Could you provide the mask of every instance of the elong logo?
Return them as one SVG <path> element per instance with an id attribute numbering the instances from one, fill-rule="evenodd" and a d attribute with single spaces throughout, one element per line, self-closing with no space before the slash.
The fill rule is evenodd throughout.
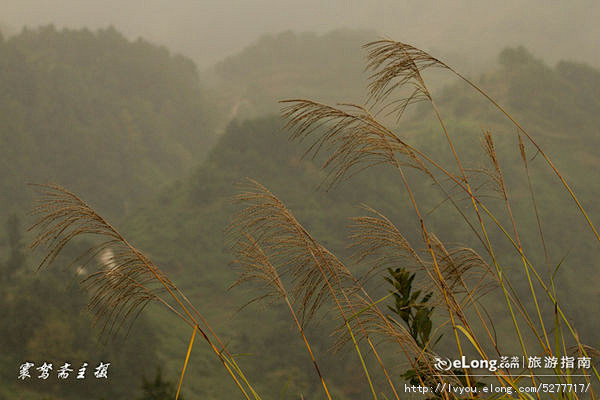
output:
<path id="1" fill-rule="evenodd" d="M 444 359 L 437 357 L 435 359 L 435 363 L 434 367 L 440 371 L 448 371 L 452 368 L 459 369 L 486 369 L 491 372 L 497 371 L 498 367 L 498 360 L 487 360 L 475 359 L 468 362 L 465 356 L 463 356 L 459 359 L 451 361 L 449 358 Z"/>

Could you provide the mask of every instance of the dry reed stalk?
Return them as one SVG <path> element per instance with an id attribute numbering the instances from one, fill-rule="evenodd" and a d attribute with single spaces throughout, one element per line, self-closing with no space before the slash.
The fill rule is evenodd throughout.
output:
<path id="1" fill-rule="evenodd" d="M 32 213 L 39 218 L 29 229 L 38 232 L 31 246 L 34 249 L 42 246 L 46 248 L 46 254 L 40 263 L 39 268 L 47 267 L 55 261 L 58 256 L 71 241 L 82 236 L 91 235 L 98 239 L 98 244 L 93 245 L 81 254 L 71 265 L 78 261 L 88 266 L 103 250 L 110 250 L 109 263 L 111 268 L 105 268 L 93 273 L 83 281 L 84 287 L 90 292 L 91 296 L 88 307 L 98 322 L 102 323 L 102 333 L 116 332 L 130 316 L 134 320 L 151 301 L 157 301 L 164 305 L 178 317 L 199 332 L 226 369 L 246 399 L 250 399 L 240 380 L 240 378 L 253 394 L 256 394 L 241 372 L 231 368 L 234 361 L 225 358 L 222 350 L 217 349 L 213 341 L 199 324 L 197 318 L 193 316 L 187 299 L 174 283 L 140 251 L 131 245 L 120 233 L 91 207 L 76 195 L 57 185 L 33 185 L 40 190 L 40 197 Z M 174 305 L 168 303 L 167 299 L 174 300 Z"/>

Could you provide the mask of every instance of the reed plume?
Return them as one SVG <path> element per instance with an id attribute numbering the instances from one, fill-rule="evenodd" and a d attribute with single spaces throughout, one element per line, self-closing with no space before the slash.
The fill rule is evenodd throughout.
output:
<path id="1" fill-rule="evenodd" d="M 307 150 L 305 155 L 311 154 L 315 155 L 322 150 L 331 152 L 327 160 L 323 165 L 323 169 L 329 168 L 331 171 L 328 177 L 330 187 L 341 180 L 346 179 L 367 168 L 381 164 L 392 164 L 414 168 L 430 174 L 428 169 L 422 159 L 405 142 L 379 122 L 374 117 L 367 109 L 361 106 L 352 104 L 341 104 L 335 107 L 303 99 L 292 99 L 283 101 L 282 115 L 287 120 L 286 128 L 291 130 L 290 138 L 302 141 L 307 138 L 317 136 Z M 328 127 L 322 132 L 321 127 Z"/>
<path id="2" fill-rule="evenodd" d="M 302 326 L 307 323 L 328 299 L 335 301 L 340 296 L 342 291 L 350 291 L 352 287 L 351 275 L 345 265 L 341 262 L 328 250 L 317 242 L 297 220 L 287 207 L 271 192 L 265 186 L 249 179 L 242 192 L 234 199 L 245 206 L 234 218 L 228 230 L 232 245 L 247 268 L 240 278 L 242 280 L 261 278 L 280 294 L 283 288 L 281 278 L 288 279 L 291 286 L 289 291 L 292 302 L 298 306 Z M 269 260 L 269 263 L 257 263 L 258 259 Z"/>
<path id="3" fill-rule="evenodd" d="M 133 321 L 150 302 L 156 301 L 165 306 L 178 317 L 194 329 L 194 335 L 197 330 L 224 366 L 246 399 L 250 399 L 249 391 L 255 400 L 260 399 L 231 355 L 206 321 L 194 306 L 169 278 L 140 251 L 129 243 L 119 232 L 90 206 L 76 195 L 57 185 L 33 185 L 40 190 L 40 196 L 32 213 L 39 218 L 28 230 L 38 231 L 31 248 L 46 247 L 46 254 L 40 263 L 39 268 L 47 267 L 54 262 L 59 255 L 70 242 L 85 235 L 92 235 L 97 241 L 72 262 L 89 265 L 101 252 L 106 251 L 109 255 L 106 260 L 109 266 L 102 268 L 86 277 L 82 283 L 91 294 L 88 307 L 95 317 L 96 322 L 102 323 L 102 333 L 116 332 L 128 318 L 132 317 Z M 222 347 L 217 349 L 216 343 Z M 187 357 L 183 370 L 187 364 Z"/>
<path id="4" fill-rule="evenodd" d="M 175 291 L 176 287 L 161 270 L 130 244 L 107 222 L 86 203 L 74 194 L 57 185 L 39 185 L 40 197 L 33 212 L 39 219 L 29 229 L 38 232 L 31 248 L 45 247 L 47 252 L 38 268 L 43 268 L 52 264 L 64 248 L 72 241 L 86 235 L 91 235 L 100 240 L 80 255 L 74 262 L 83 266 L 89 265 L 103 252 L 107 251 L 110 267 L 102 268 L 92 273 L 81 282 L 90 294 L 89 308 L 98 323 L 102 324 L 102 332 L 115 333 L 129 317 L 136 317 L 151 301 L 156 301 L 164 305 L 178 316 L 190 321 L 169 305 L 163 295 L 168 291 Z"/>

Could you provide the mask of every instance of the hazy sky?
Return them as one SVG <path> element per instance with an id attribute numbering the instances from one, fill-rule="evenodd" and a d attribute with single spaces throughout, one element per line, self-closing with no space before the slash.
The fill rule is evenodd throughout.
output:
<path id="1" fill-rule="evenodd" d="M 203 68 L 249 44 L 264 33 L 277 33 L 285 30 L 325 32 L 340 27 L 376 29 L 380 34 L 433 50 L 469 56 L 490 57 L 506 45 L 525 44 L 533 53 L 553 62 L 563 57 L 600 64 L 600 2 L 596 0 L 540 0 L 520 1 L 462 0 L 458 1 L 410 0 L 386 0 L 366 1 L 344 0 L 307 0 L 299 1 L 277 0 L 171 0 L 0 0 L 0 23 L 15 32 L 24 25 L 33 26 L 52 23 L 59 26 L 99 28 L 112 25 L 132 39 L 140 36 L 192 57 Z"/>

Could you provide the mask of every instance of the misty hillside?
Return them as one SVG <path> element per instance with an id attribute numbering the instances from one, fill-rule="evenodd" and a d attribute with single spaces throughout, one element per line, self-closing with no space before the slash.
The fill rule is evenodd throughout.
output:
<path id="1" fill-rule="evenodd" d="M 153 375 L 158 362 L 151 344 L 154 337 L 143 317 L 131 333 L 146 331 L 141 338 L 125 340 L 122 335 L 108 345 L 100 340 L 91 317 L 85 309 L 87 296 L 75 282 L 77 275 L 63 269 L 36 272 L 39 260 L 28 248 L 30 238 L 24 231 L 31 221 L 25 214 L 33 208 L 33 189 L 27 183 L 56 183 L 73 188 L 94 203 L 103 213 L 114 221 L 137 207 L 137 203 L 158 192 L 158 188 L 169 184 L 203 159 L 214 141 L 215 112 L 207 91 L 201 87 L 195 65 L 187 58 L 172 55 L 165 49 L 141 40 L 132 43 L 112 28 L 93 32 L 86 30 L 56 30 L 52 26 L 23 32 L 7 39 L 0 39 L 0 278 L 0 294 L 0 347 L 3 353 L 0 357 L 0 398 L 14 398 L 15 391 L 23 399 L 40 399 L 41 393 L 47 397 L 77 399 L 86 398 L 91 391 L 100 392 L 107 398 L 128 398 L 136 393 L 144 375 Z M 96 380 L 83 385 L 37 382 L 29 384 L 15 381 L 14 370 L 23 362 L 69 362 L 75 368 L 110 359 L 116 374 L 109 385 Z M 67 251 L 66 256 L 58 262 L 67 265 L 76 254 Z"/>
<path id="2" fill-rule="evenodd" d="M 290 2 L 267 0 L 256 2 L 234 0 L 226 7 L 220 0 L 179 0 L 171 7 L 166 7 L 164 3 L 135 0 L 107 0 L 101 3 L 83 2 L 79 0 L 55 0 L 51 3 L 37 0 L 5 0 L 0 3 L 0 24 L 5 23 L 17 30 L 24 26 L 35 26 L 54 23 L 61 27 L 88 27 L 94 29 L 114 26 L 131 39 L 142 37 L 184 54 L 192 59 L 203 69 L 249 45 L 262 35 L 279 33 L 286 30 L 323 33 L 333 29 L 348 28 L 374 30 L 380 35 L 413 44 L 444 56 L 452 56 L 452 63 L 466 73 L 474 66 L 487 65 L 504 46 L 526 45 L 538 55 L 553 63 L 561 59 L 571 59 L 600 66 L 600 27 L 597 22 L 600 6 L 596 0 L 580 0 L 572 2 L 539 0 L 503 2 L 485 2 L 470 0 L 443 2 L 434 0 L 410 1 L 375 0 L 367 2 L 348 2 L 343 0 Z"/>
<path id="3" fill-rule="evenodd" d="M 219 62 L 213 69 L 215 83 L 228 103 L 229 117 L 246 118 L 277 112 L 279 108 L 278 101 L 287 98 L 312 98 L 325 102 L 334 102 L 342 98 L 350 102 L 360 103 L 363 99 L 365 80 L 363 71 L 364 53 L 360 50 L 362 45 L 378 38 L 375 31 L 343 29 L 330 32 L 326 34 L 284 32 L 276 35 L 265 35 L 251 45 Z"/>
<path id="4" fill-rule="evenodd" d="M 141 40 L 131 42 L 111 28 L 94 32 L 87 30 L 58 30 L 50 26 L 33 30 L 24 30 L 19 34 L 0 41 L 0 187 L 2 194 L 0 219 L 4 220 L 7 212 L 28 206 L 29 193 L 28 182 L 56 182 L 95 199 L 99 208 L 111 216 L 120 216 L 135 207 L 136 202 L 154 193 L 156 188 L 175 178 L 183 176 L 188 168 L 202 160 L 214 140 L 215 109 L 206 90 L 201 87 L 195 65 L 188 59 L 170 54 L 168 50 Z"/>
<path id="5" fill-rule="evenodd" d="M 227 253 L 222 232 L 236 209 L 227 201 L 236 191 L 235 185 L 247 177 L 257 179 L 281 198 L 314 236 L 344 259 L 348 257 L 346 245 L 348 218 L 365 212 L 357 208 L 362 202 L 384 213 L 406 230 L 408 240 L 419 241 L 419 235 L 398 176 L 391 171 L 376 169 L 364 172 L 328 192 L 314 190 L 326 175 L 320 168 L 323 157 L 301 159 L 308 144 L 289 143 L 278 116 L 231 123 L 205 162 L 186 179 L 172 186 L 129 218 L 126 234 L 171 275 L 217 329 L 230 340 L 234 352 L 250 348 L 262 357 L 248 356 L 243 364 L 268 398 L 276 395 L 288 378 L 304 394 L 318 391 L 318 381 L 310 374 L 299 374 L 295 367 L 307 361 L 295 332 L 286 328 L 286 319 L 277 308 L 252 307 L 235 313 L 251 297 L 248 292 L 237 289 L 227 290 L 237 275 L 230 268 L 231 255 Z M 496 69 L 481 76 L 478 83 L 500 100 L 534 135 L 563 171 L 595 220 L 600 216 L 600 210 L 593 196 L 599 189 L 598 169 L 600 161 L 595 151 L 598 141 L 598 102 L 594 94 L 600 82 L 600 71 L 585 65 L 563 61 L 552 68 L 521 48 L 503 50 Z M 556 180 L 533 150 L 527 147 L 540 210 L 544 220 L 553 222 L 545 226 L 548 243 L 552 243 L 551 261 L 555 265 L 568 254 L 560 271 L 561 291 L 569 295 L 576 287 L 580 296 L 565 300 L 564 306 L 577 323 L 584 341 L 595 342 L 598 337 L 586 313 L 595 313 L 587 306 L 583 312 L 581 300 L 594 295 L 583 280 L 599 278 L 594 264 L 599 251 L 578 238 L 589 234 L 567 196 L 557 189 Z M 515 215 L 522 216 L 530 206 L 525 182 L 522 177 L 516 133 L 503 118 L 464 86 L 456 84 L 445 89 L 437 100 L 461 155 L 468 160 L 473 173 L 486 167 L 480 144 L 482 128 L 492 132 L 506 179 L 512 181 Z M 476 247 L 469 232 L 452 218 L 454 211 L 428 184 L 419 185 L 421 177 L 416 173 L 409 175 L 418 189 L 416 195 L 429 211 L 427 219 L 435 232 L 442 240 Z M 397 129 L 410 143 L 440 159 L 451 168 L 453 161 L 427 104 L 419 106 L 410 119 L 400 123 Z M 189 390 L 200 398 L 217 398 L 235 390 L 206 350 L 198 348 L 195 356 L 203 366 L 190 368 Z M 363 399 L 369 392 L 359 392 L 351 377 L 359 378 L 358 364 L 333 362 L 324 356 L 323 367 L 341 398 Z M 535 221 L 523 216 L 522 233 L 536 259 L 541 258 Z M 496 327 L 499 331 L 510 325 L 492 292 L 485 302 L 496 319 Z M 325 323 L 308 334 L 322 352 L 329 346 Z M 167 365 L 176 369 L 180 358 L 170 350 L 164 355 Z M 502 254 L 507 265 L 511 265 L 510 245 L 505 242 Z M 157 328 L 165 343 L 174 344 L 165 328 Z M 502 340 L 510 349 L 518 342 L 507 333 Z M 165 323 L 168 317 L 157 313 L 153 319 Z M 180 354 L 185 351 L 185 338 L 178 343 Z M 500 232 L 490 232 L 495 240 L 503 241 Z M 516 278 L 518 290 L 526 283 Z M 185 337 L 186 327 L 180 324 L 181 336 Z M 492 206 L 501 208 L 503 203 L 499 200 Z M 360 274 L 362 266 L 352 266 Z M 285 360 L 278 355 L 285 350 Z"/>

